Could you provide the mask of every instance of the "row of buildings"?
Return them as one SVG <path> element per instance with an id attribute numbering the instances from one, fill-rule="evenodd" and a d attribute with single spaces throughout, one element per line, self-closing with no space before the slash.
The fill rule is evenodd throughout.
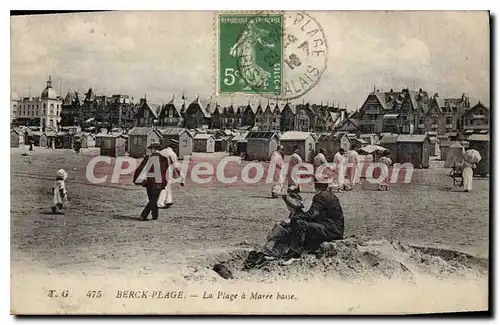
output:
<path id="1" fill-rule="evenodd" d="M 43 129 L 58 131 L 60 127 L 77 125 L 90 131 L 105 128 L 109 130 L 116 128 L 129 129 L 133 127 L 183 127 L 189 129 L 244 129 L 271 132 L 301 131 L 318 133 L 336 131 L 343 131 L 359 134 L 383 133 L 453 135 L 472 133 L 487 133 L 489 129 L 489 109 L 480 102 L 471 107 L 468 97 L 464 94 L 457 98 L 440 98 L 437 93 L 430 95 L 422 89 L 381 92 L 377 89 L 368 95 L 359 109 L 350 113 L 344 108 L 328 104 L 294 103 L 251 98 L 243 105 L 236 105 L 230 102 L 224 104 L 216 98 L 187 100 L 186 96 L 178 97 L 174 96 L 165 104 L 156 104 L 148 101 L 146 95 L 137 102 L 132 96 L 120 94 L 110 96 L 96 95 L 92 88 L 82 95 L 75 91 L 68 91 L 64 99 L 56 94 L 50 76 L 40 97 L 26 97 L 11 102 L 15 125 L 39 126 Z"/>
<path id="2" fill-rule="evenodd" d="M 417 91 L 406 89 L 397 92 L 392 89 L 386 93 L 375 90 L 369 94 L 360 109 L 351 118 L 361 133 L 377 133 L 423 134 L 428 133 L 440 135 L 444 134 L 475 133 L 486 133 L 489 129 L 489 109 L 479 102 L 471 108 L 469 98 L 464 94 L 457 98 L 442 98 L 436 93 L 431 96 L 421 88 Z"/>
<path id="3" fill-rule="evenodd" d="M 347 109 L 332 105 L 303 103 L 298 105 L 276 101 L 260 100 L 252 98 L 245 105 L 223 104 L 217 99 L 202 99 L 198 96 L 195 100 L 188 101 L 184 94 L 181 98 L 172 97 L 167 104 L 156 104 L 148 101 L 146 95 L 137 102 L 132 96 L 119 94 L 110 96 L 96 95 L 91 87 L 84 95 L 74 91 L 69 91 L 64 98 L 60 97 L 53 88 L 50 76 L 40 97 L 26 97 L 10 102 L 15 125 L 39 126 L 43 129 L 58 131 L 59 127 L 77 125 L 85 128 L 104 129 L 123 128 L 128 129 L 135 126 L 146 127 L 177 127 L 215 129 L 223 129 L 254 128 L 260 131 L 286 131 L 291 130 L 324 132 L 334 130 L 347 116 Z"/>

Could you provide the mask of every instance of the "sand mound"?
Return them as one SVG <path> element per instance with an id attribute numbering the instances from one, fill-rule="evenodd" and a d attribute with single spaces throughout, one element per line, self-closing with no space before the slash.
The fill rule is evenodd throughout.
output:
<path id="1" fill-rule="evenodd" d="M 222 263 L 230 269 L 236 279 L 255 280 L 262 282 L 272 282 L 282 279 L 287 279 L 299 277 L 303 279 L 322 277 L 355 280 L 381 278 L 389 279 L 398 278 L 413 282 L 418 275 L 429 275 L 435 278 L 476 276 L 485 276 L 488 271 L 488 260 L 460 252 L 435 248 L 414 246 L 397 241 L 377 240 L 369 240 L 353 236 L 343 240 L 325 243 L 313 254 L 306 255 L 292 265 L 284 266 L 280 265 L 279 261 L 273 261 L 259 269 L 255 269 L 246 271 L 242 270 L 243 264 L 250 251 L 258 246 L 251 243 L 242 243 L 238 248 L 225 252 L 209 256 L 204 264 L 193 268 L 193 272 L 188 277 L 192 280 L 206 280 L 217 281 L 218 275 L 211 270 L 214 264 Z"/>

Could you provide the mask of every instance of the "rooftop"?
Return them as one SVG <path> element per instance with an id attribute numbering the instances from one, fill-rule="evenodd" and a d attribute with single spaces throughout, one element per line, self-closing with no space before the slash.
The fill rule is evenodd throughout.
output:
<path id="1" fill-rule="evenodd" d="M 284 133 L 283 133 L 281 137 L 280 136 L 280 141 L 300 141 L 305 140 L 310 136 L 313 134 L 310 132 L 293 131 L 289 131 Z"/>
<path id="2" fill-rule="evenodd" d="M 401 135 L 397 138 L 397 142 L 424 142 L 425 140 L 428 136 L 426 135 Z"/>
<path id="3" fill-rule="evenodd" d="M 214 138 L 212 134 L 203 133 L 199 133 L 194 136 L 194 139 L 199 140 L 203 140 L 211 138 Z"/>
<path id="4" fill-rule="evenodd" d="M 131 129 L 128 134 L 131 135 L 147 135 L 151 132 L 155 130 L 155 129 L 147 127 L 135 127 Z"/>

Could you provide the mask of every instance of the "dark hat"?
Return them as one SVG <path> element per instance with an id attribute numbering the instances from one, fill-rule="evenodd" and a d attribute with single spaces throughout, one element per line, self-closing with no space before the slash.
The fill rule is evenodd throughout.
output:
<path id="1" fill-rule="evenodd" d="M 156 141 L 152 141 L 150 145 L 149 144 L 148 149 L 155 148 L 161 148 L 162 146 L 160 142 Z"/>
<path id="2" fill-rule="evenodd" d="M 214 271 L 219 274 L 219 275 L 225 279 L 232 279 L 234 278 L 231 271 L 230 270 L 226 265 L 222 264 L 217 264 L 213 267 L 213 271 Z"/>
<path id="3" fill-rule="evenodd" d="M 303 208 L 304 206 L 302 199 L 300 195 L 295 193 L 288 193 L 287 195 L 283 196 L 283 199 L 287 205 L 288 206 L 294 209 Z"/>

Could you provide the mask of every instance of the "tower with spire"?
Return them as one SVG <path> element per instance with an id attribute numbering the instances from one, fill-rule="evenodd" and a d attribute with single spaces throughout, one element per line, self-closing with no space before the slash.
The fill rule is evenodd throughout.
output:
<path id="1" fill-rule="evenodd" d="M 62 101 L 52 86 L 52 79 L 49 75 L 45 87 L 41 93 L 41 95 L 37 97 L 33 97 L 31 93 L 31 85 L 29 88 L 29 96 L 18 100 L 16 103 L 16 118 L 22 119 L 26 125 L 33 126 L 40 126 L 41 131 L 50 130 L 57 130 L 59 122 Z"/>

